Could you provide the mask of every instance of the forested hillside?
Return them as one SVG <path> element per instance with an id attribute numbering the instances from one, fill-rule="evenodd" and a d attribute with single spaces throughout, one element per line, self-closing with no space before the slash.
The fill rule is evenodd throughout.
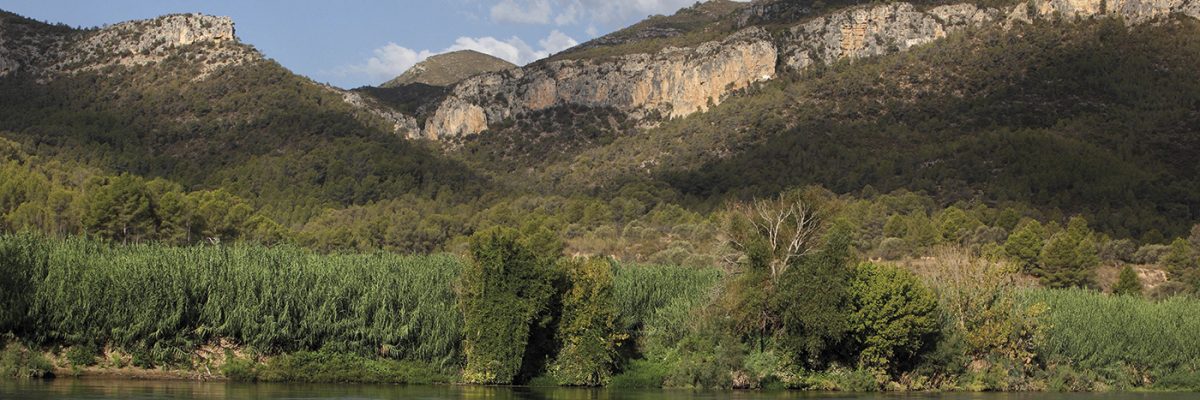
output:
<path id="1" fill-rule="evenodd" d="M 5 13 L 0 16 L 0 301 L 0 375 L 26 375 L 158 367 L 190 377 L 272 381 L 525 383 L 579 386 L 765 388 L 820 390 L 1022 390 L 1199 389 L 1197 319 L 1200 273 L 1200 7 L 1194 0 L 1108 3 L 1048 1 L 1033 2 L 708 2 L 645 21 L 524 67 L 448 68 L 426 82 L 342 90 L 298 76 L 235 37 L 230 19 L 186 13 L 86 30 L 48 24 Z"/>

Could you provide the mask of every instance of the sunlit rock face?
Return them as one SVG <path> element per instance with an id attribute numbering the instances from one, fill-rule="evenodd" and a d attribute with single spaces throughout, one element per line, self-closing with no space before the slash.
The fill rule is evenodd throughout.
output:
<path id="1" fill-rule="evenodd" d="M 705 111 L 726 96 L 757 81 L 769 80 L 783 70 L 799 71 L 816 64 L 828 64 L 839 60 L 876 56 L 905 51 L 940 39 L 957 30 L 992 25 L 1007 28 L 1019 24 L 1058 18 L 1120 17 L 1130 25 L 1156 21 L 1173 14 L 1200 18 L 1200 0 L 1037 0 L 1006 8 L 985 8 L 966 3 L 922 8 L 906 2 L 853 7 L 814 18 L 771 16 L 770 12 L 801 14 L 795 8 L 769 2 L 759 3 L 741 12 L 739 25 L 748 26 L 723 39 L 684 48 L 667 48 L 652 54 L 633 54 L 601 59 L 553 61 L 477 76 L 459 83 L 425 122 L 423 129 L 406 132 L 408 136 L 442 139 L 475 134 L 486 130 L 489 125 L 520 114 L 561 105 L 608 107 L 626 112 L 635 120 L 651 116 L 673 118 Z M 752 20 L 777 21 L 789 18 L 801 21 L 770 32 L 752 25 Z"/>

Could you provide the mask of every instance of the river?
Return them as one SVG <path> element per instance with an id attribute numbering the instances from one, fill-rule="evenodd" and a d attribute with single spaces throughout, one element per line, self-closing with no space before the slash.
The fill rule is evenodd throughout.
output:
<path id="1" fill-rule="evenodd" d="M 516 399 L 545 400 L 648 400 L 653 399 L 676 400 L 737 399 L 752 400 L 797 399 L 807 400 L 828 399 L 902 399 L 987 400 L 1177 400 L 1197 398 L 1196 393 L 1112 393 L 1090 394 L 1034 393 L 862 394 L 791 392 L 592 389 L 501 387 L 456 386 L 411 386 L 338 384 L 263 384 L 181 381 L 152 381 L 101 379 L 67 379 L 48 380 L 0 381 L 0 399 L 10 400 L 23 399 L 37 400 L 52 399 L 323 399 L 417 399 L 428 400 L 473 399 L 503 400 Z"/>

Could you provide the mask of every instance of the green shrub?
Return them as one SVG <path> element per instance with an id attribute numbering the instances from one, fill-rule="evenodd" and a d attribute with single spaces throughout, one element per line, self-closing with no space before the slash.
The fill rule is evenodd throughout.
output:
<path id="1" fill-rule="evenodd" d="M 91 366 L 97 364 L 96 359 L 99 354 L 99 349 L 93 345 L 75 345 L 66 351 L 66 357 L 68 361 L 72 366 L 81 367 Z"/>
<path id="2" fill-rule="evenodd" d="M 560 384 L 578 386 L 601 386 L 607 382 L 617 361 L 617 345 L 628 336 L 619 331 L 617 311 L 613 295 L 613 268 L 608 260 L 601 258 L 592 258 L 587 260 L 568 262 L 567 273 L 570 288 L 564 296 L 563 303 L 562 319 L 558 329 L 558 339 L 563 343 L 556 358 L 550 366 L 551 374 Z"/>
<path id="3" fill-rule="evenodd" d="M 51 362 L 40 353 L 15 342 L 8 344 L 0 354 L 0 377 L 31 378 L 36 378 L 49 377 L 53 376 L 54 367 Z"/>
<path id="4" fill-rule="evenodd" d="M 857 267 L 849 289 L 854 309 L 852 333 L 861 351 L 859 355 L 860 366 L 894 373 L 910 368 L 921 351 L 932 345 L 940 327 L 941 318 L 934 293 L 923 285 L 914 274 L 898 267 L 865 263 Z"/>
<path id="5" fill-rule="evenodd" d="M 251 359 L 247 358 L 242 358 L 236 357 L 231 354 L 227 354 L 223 365 L 221 366 L 220 371 L 226 378 L 233 381 L 248 382 L 252 382 L 257 380 L 258 368 L 258 363 Z"/>
<path id="6" fill-rule="evenodd" d="M 270 382 L 350 383 L 377 383 L 416 384 L 445 383 L 451 381 L 449 376 L 441 372 L 436 366 L 419 362 L 369 358 L 352 354 L 324 352 L 306 352 L 277 356 L 263 365 L 258 366 L 256 376 L 258 380 Z M 240 373 L 248 372 L 243 369 Z"/>
<path id="7" fill-rule="evenodd" d="M 498 228 L 478 233 L 471 238 L 472 262 L 462 270 L 460 281 L 460 301 L 465 320 L 464 329 L 466 333 L 463 345 L 467 363 L 463 373 L 464 381 L 472 383 L 506 384 L 512 382 L 522 370 L 527 348 L 536 325 L 548 322 L 544 317 L 550 310 L 550 300 L 555 296 L 560 275 L 555 267 L 555 260 L 560 254 L 561 246 L 556 251 L 545 249 L 528 236 L 522 236 L 512 229 Z"/>
<path id="8" fill-rule="evenodd" d="M 610 388 L 662 388 L 672 367 L 666 361 L 639 359 L 630 361 L 623 372 L 612 377 L 608 386 Z"/>

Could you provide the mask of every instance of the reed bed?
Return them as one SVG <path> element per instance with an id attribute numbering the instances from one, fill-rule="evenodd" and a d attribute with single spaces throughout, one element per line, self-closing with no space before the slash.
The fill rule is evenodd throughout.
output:
<path id="1" fill-rule="evenodd" d="M 386 254 L 321 255 L 295 247 L 270 248 L 252 245 L 174 247 L 150 244 L 114 245 L 78 238 L 53 239 L 32 235 L 4 235 L 0 239 L 0 285 L 4 290 L 0 328 L 43 344 L 110 344 L 124 348 L 153 352 L 153 359 L 164 361 L 183 359 L 191 349 L 219 338 L 230 339 L 263 353 L 274 354 L 308 350 L 326 350 L 425 361 L 444 365 L 458 360 L 462 322 L 452 285 L 462 265 L 453 255 L 409 256 Z"/>

